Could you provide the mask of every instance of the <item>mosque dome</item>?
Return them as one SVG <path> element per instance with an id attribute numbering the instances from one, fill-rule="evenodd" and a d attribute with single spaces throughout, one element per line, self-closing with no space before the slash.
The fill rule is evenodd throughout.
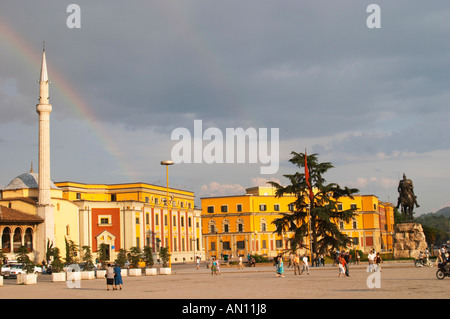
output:
<path id="1" fill-rule="evenodd" d="M 25 173 L 18 176 L 11 181 L 3 190 L 10 190 L 25 189 L 29 189 L 38 188 L 38 174 L 32 171 Z M 50 187 L 53 189 L 58 189 L 52 181 L 51 180 Z"/>

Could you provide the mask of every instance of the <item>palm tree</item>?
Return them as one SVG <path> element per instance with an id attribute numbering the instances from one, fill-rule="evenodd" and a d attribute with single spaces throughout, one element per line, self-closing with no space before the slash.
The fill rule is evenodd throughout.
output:
<path id="1" fill-rule="evenodd" d="M 351 196 L 359 191 L 356 189 L 346 187 L 342 188 L 336 183 L 327 183 L 323 176 L 328 170 L 334 167 L 330 162 L 318 163 L 318 154 L 312 154 L 308 156 L 304 153 L 291 152 L 292 158 L 288 160 L 306 173 L 297 172 L 291 175 L 283 175 L 290 181 L 290 185 L 284 187 L 275 182 L 269 182 L 272 186 L 276 188 L 276 196 L 281 197 L 284 195 L 293 194 L 297 197 L 293 205 L 292 212 L 282 214 L 282 216 L 273 222 L 276 226 L 276 232 L 280 235 L 289 232 L 293 232 L 293 236 L 290 239 L 291 249 L 294 253 L 298 248 L 305 247 L 303 242 L 304 238 L 311 238 L 311 253 L 323 253 L 330 249 L 339 249 L 350 244 L 351 240 L 347 235 L 341 233 L 337 224 L 338 220 L 350 221 L 356 214 L 354 209 L 344 210 L 338 210 L 338 199 L 345 196 L 353 197 Z"/>

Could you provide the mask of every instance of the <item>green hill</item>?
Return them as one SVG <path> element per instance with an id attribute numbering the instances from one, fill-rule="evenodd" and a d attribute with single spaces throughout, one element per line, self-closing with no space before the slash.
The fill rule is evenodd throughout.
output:
<path id="1" fill-rule="evenodd" d="M 445 207 L 434 213 L 424 214 L 416 218 L 415 217 L 415 221 L 423 225 L 425 232 L 425 228 L 431 229 L 434 234 L 435 238 L 435 243 L 439 244 L 443 244 L 450 240 L 450 207 Z"/>

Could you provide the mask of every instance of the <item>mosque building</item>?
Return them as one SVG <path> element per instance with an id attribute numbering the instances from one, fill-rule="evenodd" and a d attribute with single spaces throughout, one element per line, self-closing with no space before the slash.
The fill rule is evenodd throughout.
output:
<path id="1" fill-rule="evenodd" d="M 151 246 L 156 258 L 159 247 L 169 247 L 171 255 L 171 262 L 194 261 L 196 255 L 202 255 L 201 226 L 201 211 L 194 207 L 194 192 L 142 183 L 108 184 L 86 184 L 74 182 L 52 182 L 50 178 L 50 114 L 53 106 L 49 103 L 49 83 L 45 50 L 42 55 L 41 70 L 39 82 L 39 102 L 36 107 L 39 118 L 39 166 L 37 174 L 33 169 L 16 177 L 5 187 L 0 190 L 0 248 L 8 260 L 15 260 L 18 249 L 23 245 L 27 248 L 33 261 L 39 263 L 46 259 L 46 253 L 50 247 L 58 247 L 64 259 L 67 241 L 71 241 L 80 247 L 89 245 L 96 258 L 100 246 L 105 247 L 107 259 L 114 262 L 120 249 L 128 250 L 133 247 Z"/>

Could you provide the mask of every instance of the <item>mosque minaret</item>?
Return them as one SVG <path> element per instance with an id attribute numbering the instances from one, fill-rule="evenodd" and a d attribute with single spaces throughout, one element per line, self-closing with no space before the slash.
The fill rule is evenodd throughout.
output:
<path id="1" fill-rule="evenodd" d="M 54 228 L 53 207 L 51 203 L 50 157 L 50 114 L 52 110 L 52 106 L 49 102 L 49 83 L 45 51 L 45 46 L 42 55 L 41 71 L 39 81 L 39 102 L 36 106 L 36 110 L 39 116 L 39 164 L 38 179 L 38 199 L 37 212 L 38 216 L 44 219 L 44 224 L 39 227 L 37 243 L 44 246 L 37 250 L 45 253 L 47 241 L 54 242 Z"/>

